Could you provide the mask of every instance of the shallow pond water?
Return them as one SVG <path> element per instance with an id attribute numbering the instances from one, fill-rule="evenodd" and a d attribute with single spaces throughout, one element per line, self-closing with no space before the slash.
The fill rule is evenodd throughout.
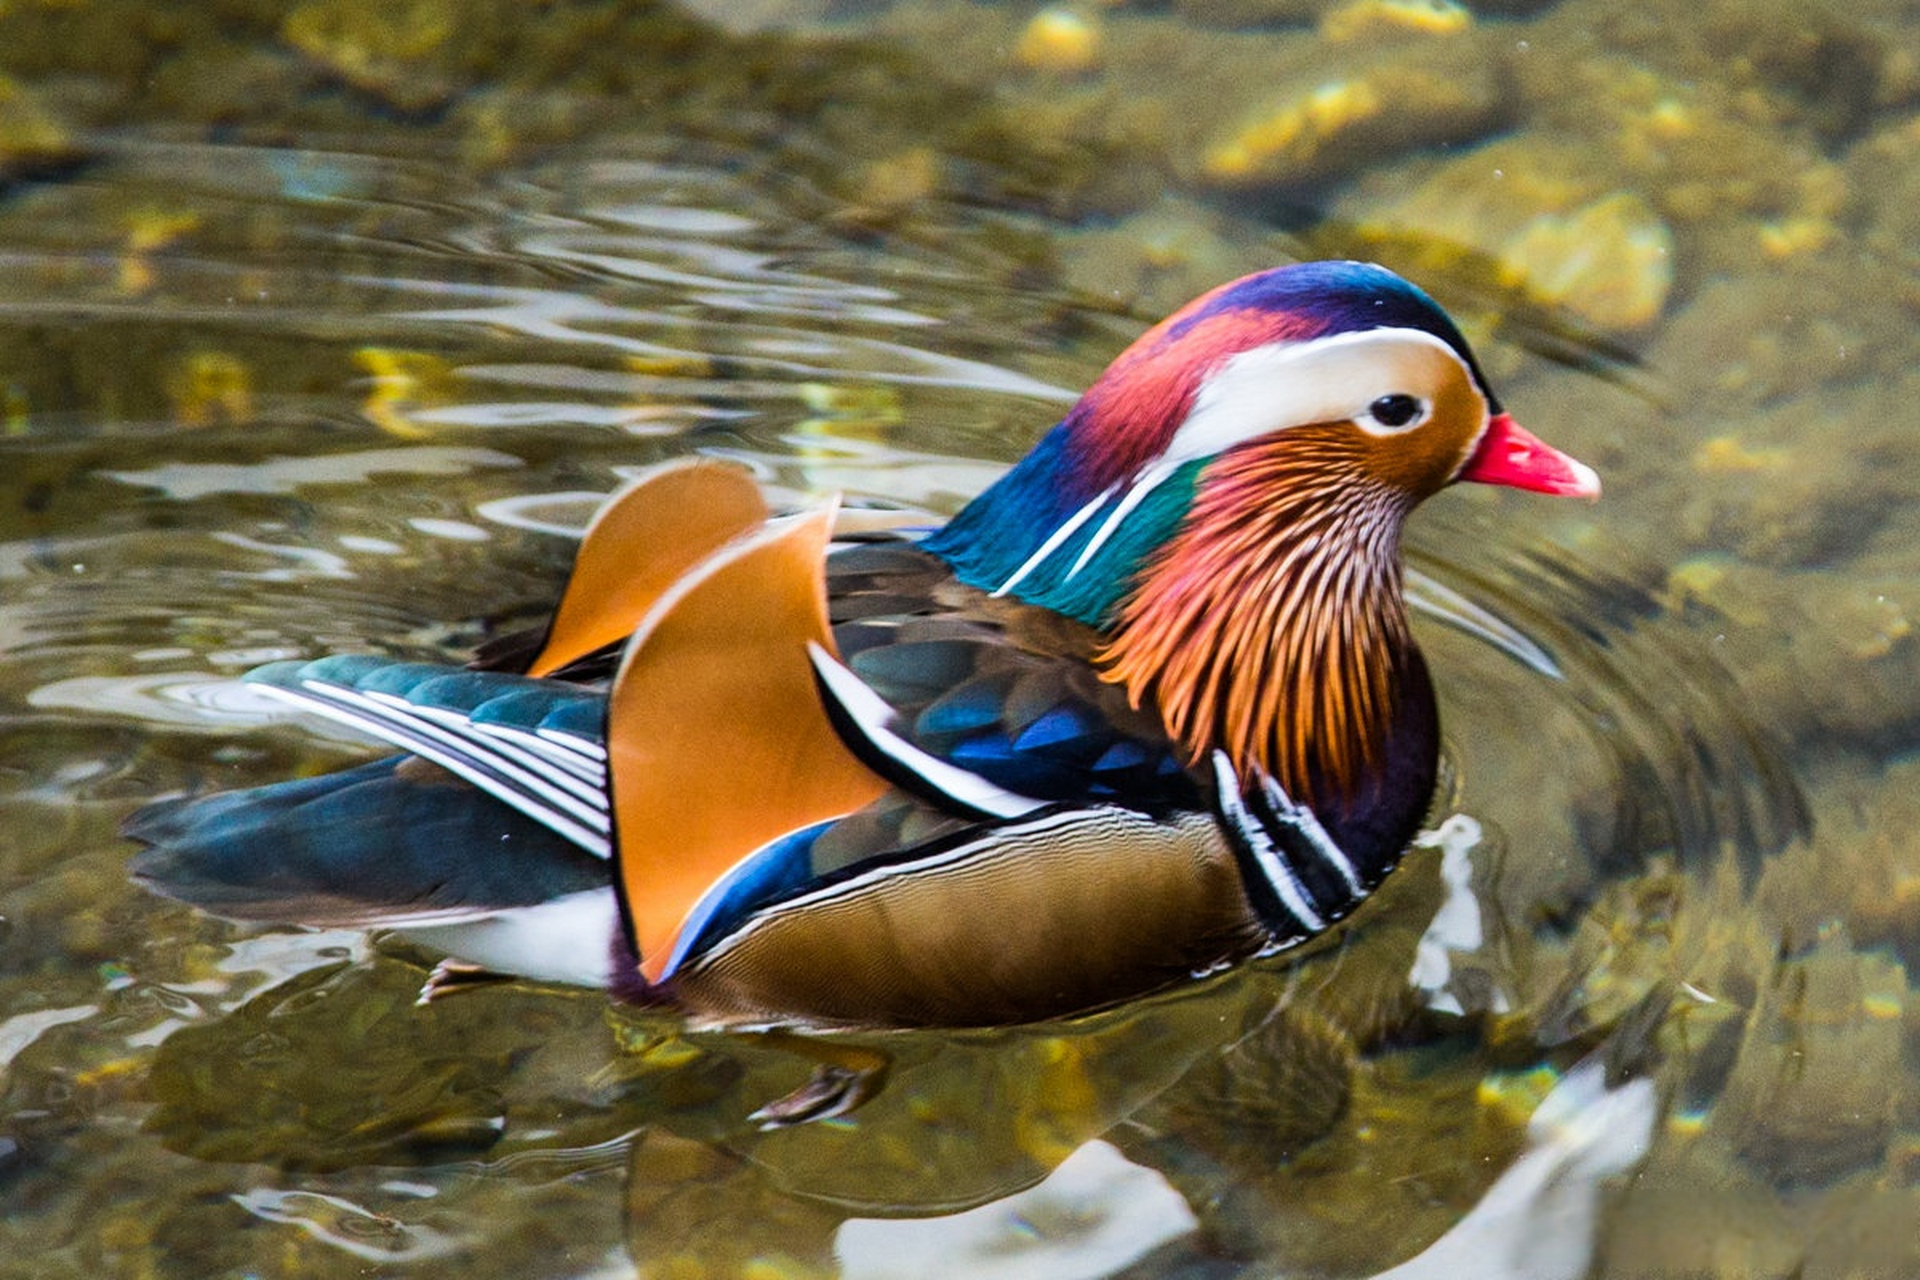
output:
<path id="1" fill-rule="evenodd" d="M 1323 1276 L 1808 1276 L 1920 1274 L 1920 1013 L 1907 972 L 1920 958 L 1915 599 L 1912 192 L 1920 189 L 1920 21 L 1902 8 L 1498 6 L 1189 2 L 1062 9 L 959 4 L 475 7 L 316 0 L 279 6 L 0 5 L 0 277 L 0 1275 Z M 576 992 L 496 985 L 417 1009 L 428 953 L 353 933 L 238 928 L 149 897 L 127 882 L 118 822 L 146 799 L 262 782 L 364 759 L 368 746 L 272 709 L 237 682 L 253 664 L 344 649 L 447 658 L 549 604 L 593 500 L 645 464 L 695 451 L 746 461 L 782 504 L 827 494 L 944 515 L 997 475 L 1145 323 L 1209 284 L 1291 256 L 1373 254 L 1427 282 L 1467 325 L 1516 417 L 1601 468 L 1610 492 L 1590 509 L 1486 492 L 1441 495 L 1410 528 L 1417 626 L 1442 694 L 1448 774 L 1430 834 L 1352 925 L 1308 952 L 1069 1025 L 873 1038 L 896 1062 L 885 1091 L 847 1120 L 763 1134 L 747 1116 L 806 1077 L 806 1064 L 752 1038 L 700 1035 Z M 1396 85 L 1409 113 L 1358 113 L 1366 85 Z"/>

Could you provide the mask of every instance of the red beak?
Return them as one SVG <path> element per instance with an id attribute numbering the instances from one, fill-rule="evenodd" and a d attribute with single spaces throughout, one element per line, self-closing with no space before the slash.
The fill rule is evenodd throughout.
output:
<path id="1" fill-rule="evenodd" d="M 1601 482 L 1595 470 L 1541 441 L 1512 420 L 1507 413 L 1494 414 L 1477 448 L 1458 474 L 1456 480 L 1495 484 L 1559 496 L 1597 498 L 1601 492 Z"/>

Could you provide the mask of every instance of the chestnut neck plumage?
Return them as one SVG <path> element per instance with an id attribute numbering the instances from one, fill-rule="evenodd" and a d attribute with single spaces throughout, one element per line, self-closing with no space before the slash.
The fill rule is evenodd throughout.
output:
<path id="1" fill-rule="evenodd" d="M 1202 470 L 1188 516 L 1163 547 L 1143 564 L 1100 656 L 1105 676 L 1125 686 L 1136 703 L 1153 700 L 1174 737 L 1199 761 L 1215 750 L 1224 751 L 1243 780 L 1261 768 L 1310 806 L 1354 807 L 1363 783 L 1383 770 L 1415 655 L 1404 606 L 1398 538 L 1414 496 L 1367 474 L 1339 428 L 1310 426 L 1287 431 L 1220 456 Z"/>

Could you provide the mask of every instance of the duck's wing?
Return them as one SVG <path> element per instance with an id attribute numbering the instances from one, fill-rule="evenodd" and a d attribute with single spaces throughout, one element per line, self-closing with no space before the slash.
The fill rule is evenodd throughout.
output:
<path id="1" fill-rule="evenodd" d="M 1152 708 L 1132 707 L 1123 688 L 1101 679 L 1095 665 L 1098 636 L 1092 630 L 1041 608 L 990 597 L 956 582 L 943 562 L 904 541 L 854 548 L 835 556 L 830 568 L 835 654 L 819 647 L 812 654 L 823 700 L 843 737 L 870 767 L 907 792 L 958 815 L 983 819 L 1016 817 L 1043 804 L 1116 805 L 1150 813 L 1202 807 L 1204 786 Z"/>
<path id="2" fill-rule="evenodd" d="M 681 578 L 659 601 L 630 640 L 609 697 L 607 736 L 610 791 L 617 828 L 617 866 L 623 901 L 644 975 L 657 979 L 686 914 L 710 886 L 746 855 L 793 832 L 862 807 L 887 788 L 840 740 L 817 692 L 809 651 L 830 645 L 824 563 L 834 515 L 830 508 L 768 524 L 728 544 Z"/>
<path id="3" fill-rule="evenodd" d="M 528 907 L 607 886 L 607 863 L 512 809 L 485 803 L 465 781 L 414 757 L 396 756 L 326 775 L 203 797 L 165 801 L 138 810 L 123 826 L 123 834 L 148 846 L 133 858 L 130 872 L 154 891 L 228 918 L 354 928 L 442 924 Z"/>
<path id="4" fill-rule="evenodd" d="M 562 681 L 357 656 L 272 664 L 249 674 L 250 683 L 296 706 L 370 734 L 411 754 L 415 768 L 388 768 L 377 795 L 397 812 L 419 807 L 405 789 L 416 775 L 461 783 L 443 802 L 490 810 L 475 790 L 593 857 L 615 859 L 611 871 L 640 957 L 662 959 L 689 905 L 744 855 L 798 828 L 857 809 L 887 789 L 839 740 L 818 697 L 807 646 L 830 643 L 822 563 L 832 522 L 831 509 L 761 525 L 706 556 L 658 595 L 628 642 L 610 692 Z M 266 788 L 184 809 L 170 828 L 136 821 L 135 836 L 184 848 L 190 826 L 225 851 L 246 838 L 266 841 L 275 822 L 313 823 L 297 783 L 287 791 Z M 363 828 L 349 840 L 337 822 L 331 832 L 342 848 L 340 882 L 387 831 L 371 807 L 377 793 L 364 791 Z M 425 891 L 376 892 L 347 915 L 385 914 L 388 900 L 414 902 Z M 289 919 L 344 920 L 343 912 L 315 901 L 310 914 L 295 894 L 282 904 Z M 236 858 L 201 859 L 208 882 L 238 871 Z M 469 845 L 466 855 L 492 864 L 500 850 Z M 257 895 L 255 917 L 277 914 L 267 895 Z M 183 884 L 197 877 L 182 864 L 166 873 Z M 233 905 L 254 889 L 237 885 Z"/>
<path id="5" fill-rule="evenodd" d="M 1210 815 L 1192 811 L 1156 817 L 1116 806 L 1047 806 L 1011 820 L 962 823 L 895 791 L 856 815 L 795 833 L 746 859 L 697 904 L 660 981 L 694 1016 L 720 1025 L 792 1021 L 834 1026 L 1008 1025 L 1085 1012 L 1163 988 L 1255 952 L 1267 937 L 1249 906 L 1235 858 Z"/>
<path id="6" fill-rule="evenodd" d="M 610 856 L 612 839 L 604 740 L 605 698 L 598 691 L 546 680 L 346 654 L 322 659 L 270 664 L 247 674 L 247 682 L 297 707 L 377 737 L 443 769 L 599 858 Z"/>
<path id="7" fill-rule="evenodd" d="M 302 708 L 364 730 L 411 753 L 322 776 L 147 806 L 126 820 L 124 833 L 147 846 L 130 864 L 135 877 L 157 892 L 230 918 L 342 927 L 394 927 L 434 939 L 466 957 L 537 976 L 600 985 L 611 979 L 610 946 L 616 930 L 610 868 L 601 698 L 587 690 L 511 676 L 485 675 L 440 666 L 360 657 L 274 664 L 251 674 L 252 683 Z"/>

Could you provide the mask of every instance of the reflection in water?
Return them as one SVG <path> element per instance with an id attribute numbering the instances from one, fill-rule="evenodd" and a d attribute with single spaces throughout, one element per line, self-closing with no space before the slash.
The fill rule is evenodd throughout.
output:
<path id="1" fill-rule="evenodd" d="M 516 360 L 474 363 L 461 369 L 462 378 L 535 390 L 574 393 L 553 412 L 577 412 L 581 400 L 617 394 L 632 426 L 661 430 L 659 400 L 672 407 L 665 425 L 681 429 L 726 413 L 720 406 L 792 394 L 792 381 L 855 375 L 864 380 L 1067 401 L 1072 394 L 1006 367 L 953 355 L 948 325 L 904 305 L 897 289 L 845 281 L 792 266 L 792 247 L 761 248 L 784 233 L 758 219 L 684 205 L 633 205 L 611 195 L 602 203 L 590 200 L 558 230 L 551 219 L 528 219 L 524 235 L 509 226 L 498 252 L 512 259 L 620 285 L 620 303 L 578 289 L 508 288 L 388 279 L 380 285 L 426 295 L 439 305 L 408 308 L 397 320 L 513 335 Z M 702 170 L 630 162 L 592 166 L 587 181 L 611 194 L 657 186 L 689 199 L 707 193 L 735 199 Z M 479 403 L 423 414 L 422 423 L 505 421 L 525 408 Z M 582 369 L 583 345 L 617 357 L 616 367 Z M 940 346 L 884 335 L 938 326 Z M 915 268 L 911 274 L 961 283 L 953 268 Z M 558 344 L 553 362 L 536 363 L 523 358 L 545 344 Z M 654 234 L 636 234 L 621 225 L 644 227 Z"/>
<path id="2" fill-rule="evenodd" d="M 192 673 L 172 672 L 133 676 L 81 676 L 50 682 L 32 691 L 28 704 L 34 707 L 139 718 L 151 723 L 208 729 L 260 723 L 273 717 L 287 718 L 281 707 L 252 687 L 233 680 Z"/>
<path id="3" fill-rule="evenodd" d="M 4 1068 L 23 1049 L 39 1038 L 44 1031 L 57 1026 L 96 1016 L 99 1010 L 91 1004 L 66 1008 L 46 1009 L 14 1015 L 0 1022 L 0 1068 Z"/>
<path id="4" fill-rule="evenodd" d="M 1422 1135 L 1440 1095 L 1383 1110 L 1346 1092 L 1375 1067 L 1314 1049 L 1318 1014 L 1274 1008 L 1275 985 L 1242 980 L 1073 1028 L 892 1040 L 903 1061 L 892 1086 L 850 1121 L 761 1134 L 745 1124 L 739 1095 L 776 1091 L 797 1067 L 742 1040 L 656 1041 L 617 1079 L 555 1075 L 554 1068 L 592 1057 L 592 1019 L 552 1018 L 539 996 L 493 991 L 415 1012 L 407 970 L 340 968 L 336 965 L 262 995 L 232 1016 L 176 1032 L 155 1061 L 156 1133 L 207 1158 L 289 1162 L 296 1167 L 419 1166 L 422 1178 L 393 1178 L 349 1194 L 323 1179 L 245 1192 L 240 1204 L 361 1258 L 398 1261 L 453 1247 L 455 1238 L 421 1215 L 454 1153 L 484 1151 L 492 1176 L 540 1185 L 597 1171 L 626 1147 L 627 1248 L 642 1274 L 768 1274 L 1035 1277 L 1168 1274 L 1203 1257 L 1253 1259 L 1236 1240 L 1251 1206 L 1221 1193 L 1297 1165 L 1308 1181 L 1279 1180 L 1257 1190 L 1269 1215 L 1312 1213 L 1352 1149 L 1313 1170 L 1315 1150 L 1361 1139 L 1369 1181 L 1418 1179 L 1431 1195 L 1434 1153 Z M 1574 1280 L 1591 1254 L 1600 1184 L 1642 1158 L 1655 1120 L 1654 1087 L 1643 1078 L 1609 1088 L 1597 1058 L 1575 1068 L 1488 1137 L 1511 1158 L 1477 1159 L 1451 1139 L 1441 1147 L 1463 1216 L 1411 1261 L 1399 1231 L 1358 1233 L 1338 1206 L 1289 1247 L 1283 1235 L 1259 1251 L 1286 1274 L 1317 1274 L 1312 1249 L 1338 1243 L 1342 1274 L 1384 1273 L 1402 1280 L 1471 1275 L 1497 1280 Z M 418 1056 L 350 1069 L 321 1049 L 355 1033 Z"/>
<path id="5" fill-rule="evenodd" d="M 444 1233 L 424 1224 L 406 1222 L 401 1215 L 377 1213 L 339 1197 L 294 1190 L 259 1188 L 234 1196 L 233 1201 L 250 1214 L 267 1222 L 290 1224 L 309 1235 L 352 1256 L 378 1263 L 408 1263 L 470 1249 L 473 1241 Z"/>
<path id="6" fill-rule="evenodd" d="M 304 457 L 287 457 L 243 463 L 169 463 L 141 470 L 105 471 L 99 474 L 126 484 L 150 487 L 179 502 L 213 495 L 293 493 L 305 487 L 328 485 L 365 485 L 379 476 L 426 476 L 455 474 L 482 468 L 513 468 L 523 464 L 514 456 L 487 449 L 423 446 Z"/>
<path id="7" fill-rule="evenodd" d="M 1107 1142 L 1094 1140 L 1077 1150 L 1037 1186 L 975 1209 L 935 1219 L 849 1219 L 836 1231 L 834 1252 L 846 1280 L 908 1275 L 986 1280 L 1059 1280 L 1115 1274 L 1154 1250 L 1196 1230 L 1200 1220 L 1162 1176 L 1131 1162 Z M 1571 1070 L 1540 1103 L 1527 1125 L 1527 1146 L 1457 1225 L 1415 1257 L 1377 1274 L 1377 1280 L 1574 1280 L 1586 1274 L 1594 1255 L 1604 1181 L 1631 1170 L 1648 1152 L 1658 1113 L 1653 1082 L 1639 1078 L 1609 1087 L 1604 1064 L 1592 1059 Z"/>
<path id="8" fill-rule="evenodd" d="M 1458 1225 L 1416 1257 L 1379 1275 L 1378 1280 L 1456 1280 L 1469 1275 L 1477 1280 L 1577 1280 L 1587 1274 L 1595 1250 L 1602 1180 L 1628 1171 L 1647 1155 L 1659 1110 L 1652 1081 L 1637 1078 L 1609 1089 L 1604 1063 L 1590 1059 L 1571 1070 L 1538 1106 L 1528 1126 L 1528 1146 Z"/>
<path id="9" fill-rule="evenodd" d="M 1472 890 L 1473 870 L 1470 854 L 1483 838 L 1479 823 L 1465 814 L 1454 814 L 1422 838 L 1422 843 L 1442 852 L 1439 874 L 1446 895 L 1420 939 L 1409 978 L 1412 987 L 1425 994 L 1426 1007 L 1441 1013 L 1463 1014 L 1462 993 L 1452 990 L 1451 954 L 1471 955 L 1481 949 L 1485 941 L 1480 905 Z M 1490 1013 L 1507 1013 L 1511 1007 L 1508 993 L 1497 990 L 1484 1000 Z"/>
<path id="10" fill-rule="evenodd" d="M 1563 674 L 1548 652 L 1523 632 L 1484 606 L 1435 578 L 1416 569 L 1408 569 L 1406 582 L 1409 605 L 1414 612 L 1441 622 L 1489 644 L 1543 676 L 1563 679 Z"/>
<path id="11" fill-rule="evenodd" d="M 845 1280 L 879 1280 L 906 1275 L 928 1280 L 1076 1280 L 1110 1275 L 1162 1245 L 1189 1233 L 1198 1224 L 1190 1207 L 1162 1177 L 1131 1162 L 1110 1144 L 1095 1139 L 1075 1151 L 1038 1185 L 988 1205 L 935 1219 L 849 1219 L 836 1231 L 833 1250 Z"/>

